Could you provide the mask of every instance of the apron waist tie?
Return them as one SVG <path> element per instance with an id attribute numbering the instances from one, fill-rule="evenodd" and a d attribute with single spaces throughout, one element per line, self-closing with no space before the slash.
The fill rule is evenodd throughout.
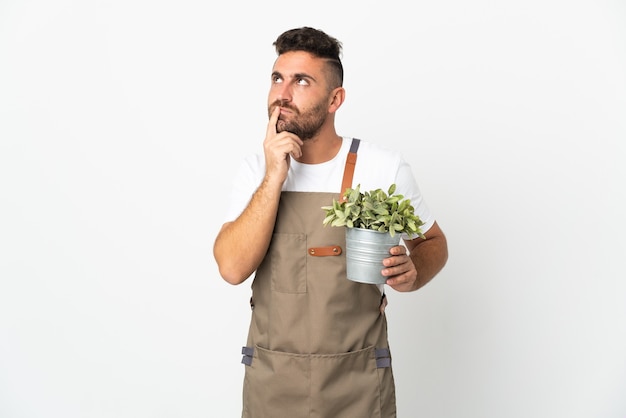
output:
<path id="1" fill-rule="evenodd" d="M 246 365 L 249 366 L 251 365 L 254 353 L 254 348 L 250 347 L 244 347 L 246 346 L 242 347 L 242 351 L 243 357 L 241 363 Z"/>
<path id="2" fill-rule="evenodd" d="M 375 350 L 376 364 L 377 368 L 386 368 L 391 367 L 391 363 L 390 350 L 387 348 L 377 348 Z"/>

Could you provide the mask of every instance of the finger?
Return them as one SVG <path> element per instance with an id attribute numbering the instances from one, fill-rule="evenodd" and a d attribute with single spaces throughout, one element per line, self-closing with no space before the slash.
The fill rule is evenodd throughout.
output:
<path id="1" fill-rule="evenodd" d="M 273 110 L 270 116 L 269 123 L 268 121 L 267 134 L 269 136 L 273 136 L 277 134 L 276 126 L 280 112 L 280 107 L 276 106 Z"/>
<path id="2" fill-rule="evenodd" d="M 400 255 L 405 255 L 406 253 L 406 249 L 404 246 L 400 245 L 396 246 L 395 246 L 390 249 L 390 254 L 393 255 L 397 256 Z"/>
<path id="3" fill-rule="evenodd" d="M 391 256 L 387 258 L 383 259 L 383 265 L 387 267 L 403 264 L 407 262 L 409 258 L 404 258 L 403 256 L 409 257 L 407 255 L 403 253 L 395 254 L 392 252 Z"/>

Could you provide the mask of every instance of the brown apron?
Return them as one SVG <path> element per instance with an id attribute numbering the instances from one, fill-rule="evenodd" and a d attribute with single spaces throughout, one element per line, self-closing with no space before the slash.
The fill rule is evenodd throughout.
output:
<path id="1" fill-rule="evenodd" d="M 376 285 L 353 282 L 346 278 L 345 257 L 342 250 L 345 246 L 345 228 L 323 227 L 324 211 L 320 208 L 341 197 L 339 193 L 282 192 L 274 232 L 269 250 L 252 283 L 252 319 L 242 362 L 246 365 L 243 393 L 243 418 L 396 418 L 395 389 L 387 337 L 387 326 L 383 308 L 386 300 Z M 343 187 L 351 184 L 358 141 L 354 139 L 344 177 Z"/>

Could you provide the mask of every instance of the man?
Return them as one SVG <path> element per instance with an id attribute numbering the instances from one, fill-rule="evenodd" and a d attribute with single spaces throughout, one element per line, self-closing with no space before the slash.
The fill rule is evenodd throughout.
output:
<path id="1" fill-rule="evenodd" d="M 403 244 L 391 249 L 381 268 L 389 287 L 401 292 L 414 291 L 426 284 L 443 268 L 447 259 L 446 238 L 422 198 L 410 168 L 399 154 L 368 142 L 341 137 L 336 133 L 334 119 L 345 98 L 340 42 L 317 29 L 305 27 L 286 31 L 274 43 L 278 56 L 273 67 L 268 102 L 269 121 L 263 146 L 264 155 L 247 158 L 234 182 L 232 208 L 215 241 L 214 254 L 221 275 L 229 283 L 238 285 L 254 274 L 251 303 L 252 315 L 247 344 L 243 349 L 245 369 L 242 417 L 290 418 L 309 417 L 341 418 L 396 417 L 395 390 L 386 327 L 384 286 L 352 282 L 345 277 L 345 254 L 325 250 L 332 247 L 345 248 L 344 228 L 323 227 L 324 207 L 344 193 L 340 189 L 344 178 L 361 185 L 361 190 L 386 189 L 395 182 L 398 192 L 410 199 L 422 221 L 425 238 L 405 239 Z M 345 169 L 349 152 L 359 155 L 353 172 Z"/>

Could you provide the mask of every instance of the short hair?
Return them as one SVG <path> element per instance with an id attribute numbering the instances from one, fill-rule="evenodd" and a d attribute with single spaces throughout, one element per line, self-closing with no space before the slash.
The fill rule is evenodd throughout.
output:
<path id="1" fill-rule="evenodd" d="M 287 52 L 294 51 L 302 51 L 307 52 L 317 57 L 326 59 L 329 64 L 330 72 L 329 82 L 332 88 L 343 86 L 343 68 L 340 57 L 342 50 L 342 43 L 335 38 L 328 35 L 323 31 L 309 27 L 299 28 L 288 30 L 281 34 L 273 44 L 279 56 Z"/>

